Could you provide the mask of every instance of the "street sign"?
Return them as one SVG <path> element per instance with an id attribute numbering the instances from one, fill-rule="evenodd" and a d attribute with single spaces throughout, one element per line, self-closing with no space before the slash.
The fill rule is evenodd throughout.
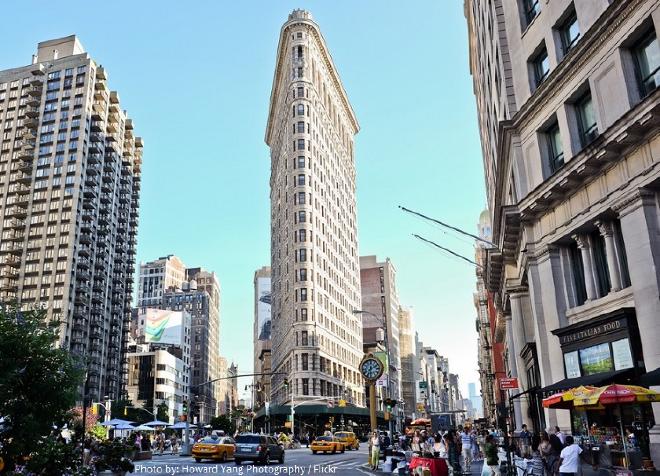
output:
<path id="1" fill-rule="evenodd" d="M 420 413 L 424 413 L 425 411 L 425 407 L 424 403 L 417 403 L 416 408 L 417 412 Z"/>
<path id="2" fill-rule="evenodd" d="M 420 389 L 424 389 L 428 388 L 428 382 L 424 381 L 419 381 L 419 387 Z"/>
<path id="3" fill-rule="evenodd" d="M 499 381 L 500 389 L 503 390 L 513 389 L 517 389 L 519 388 L 518 379 L 516 378 L 500 378 Z"/>
<path id="4" fill-rule="evenodd" d="M 340 407 L 346 407 L 346 400 L 342 399 L 340 399 L 338 405 Z"/>
<path id="5" fill-rule="evenodd" d="M 285 423 L 284 421 L 284 427 L 287 428 L 291 428 L 291 423 L 290 421 L 286 421 Z"/>
<path id="6" fill-rule="evenodd" d="M 334 401 L 331 401 L 331 400 L 327 402 L 327 407 L 329 408 L 333 408 L 334 406 Z"/>

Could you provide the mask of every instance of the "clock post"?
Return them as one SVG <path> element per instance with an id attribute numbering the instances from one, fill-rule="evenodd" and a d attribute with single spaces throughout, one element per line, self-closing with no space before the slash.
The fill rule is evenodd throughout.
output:
<path id="1" fill-rule="evenodd" d="M 376 382 L 381 376 L 384 370 L 384 366 L 381 360 L 376 357 L 371 353 L 365 355 L 361 362 L 359 367 L 362 375 L 368 385 L 369 393 L 369 401 L 370 423 L 372 430 L 377 430 L 376 397 Z"/>

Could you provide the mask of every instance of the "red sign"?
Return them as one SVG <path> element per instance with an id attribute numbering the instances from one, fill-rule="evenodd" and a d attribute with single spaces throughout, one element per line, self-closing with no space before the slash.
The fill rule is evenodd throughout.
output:
<path id="1" fill-rule="evenodd" d="M 517 389 L 519 388 L 518 379 L 516 378 L 500 378 L 499 381 L 499 385 L 501 390 L 513 389 Z"/>

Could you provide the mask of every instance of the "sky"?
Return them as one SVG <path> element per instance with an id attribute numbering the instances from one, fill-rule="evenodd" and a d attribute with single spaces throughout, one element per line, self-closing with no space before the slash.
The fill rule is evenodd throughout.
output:
<path id="1" fill-rule="evenodd" d="M 269 262 L 269 153 L 264 137 L 280 27 L 294 8 L 308 9 L 320 27 L 361 127 L 355 142 L 357 173 L 359 254 L 391 258 L 396 268 L 400 302 L 413 308 L 419 339 L 450 359 L 450 371 L 459 374 L 462 391 L 467 396 L 467 382 L 478 382 L 475 313 L 472 297 L 476 280 L 474 267 L 413 238 L 413 232 L 471 258 L 475 255 L 473 241 L 446 233 L 443 229 L 400 211 L 399 204 L 475 233 L 478 215 L 485 206 L 484 182 L 475 103 L 469 71 L 467 32 L 462 1 L 322 0 L 161 1 L 66 2 L 66 8 L 48 7 L 41 1 L 25 0 L 4 8 L 3 39 L 0 55 L 0 70 L 29 64 L 38 42 L 76 33 L 90 55 L 107 69 L 109 87 L 119 92 L 121 102 L 145 141 L 138 241 L 138 261 L 147 261 L 169 254 L 178 254 L 189 267 L 202 266 L 217 273 L 221 283 L 221 353 L 247 373 L 252 367 L 253 272 Z"/>

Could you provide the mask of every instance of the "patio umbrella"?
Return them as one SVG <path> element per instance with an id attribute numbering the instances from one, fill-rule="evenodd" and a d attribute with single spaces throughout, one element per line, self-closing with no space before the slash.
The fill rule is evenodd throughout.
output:
<path id="1" fill-rule="evenodd" d="M 184 422 L 177 422 L 177 423 L 169 427 L 172 429 L 185 429 L 186 425 L 186 423 Z M 192 429 L 198 428 L 197 427 L 197 426 L 193 424 L 189 424 L 189 428 Z"/>
<path id="2" fill-rule="evenodd" d="M 155 429 L 153 427 L 147 426 L 143 424 L 144 425 L 140 425 L 137 427 L 135 427 L 135 430 L 138 431 L 155 431 Z"/>
<path id="3" fill-rule="evenodd" d="M 655 402 L 660 402 L 660 393 L 646 388 L 632 385 L 611 384 L 603 387 L 600 387 L 589 393 L 578 397 L 574 399 L 574 406 L 587 408 L 599 405 L 617 405 L 619 409 L 619 419 L 621 436 L 624 450 L 626 465 L 628 462 L 628 454 L 625 434 L 623 429 L 622 414 L 622 405 L 625 404 Z"/>
<path id="4" fill-rule="evenodd" d="M 135 428 L 134 426 L 128 423 L 119 423 L 121 424 L 117 424 L 114 428 L 116 430 L 134 430 Z"/>
<path id="5" fill-rule="evenodd" d="M 544 407 L 551 408 L 570 409 L 574 407 L 574 400 L 577 398 L 589 395 L 597 390 L 597 387 L 587 386 L 581 386 L 557 393 L 543 399 L 542 403 Z"/>
<path id="6" fill-rule="evenodd" d="M 101 423 L 102 426 L 114 426 L 112 427 L 122 424 L 129 424 L 133 423 L 133 422 L 121 419 L 119 419 L 115 418 Z"/>
<path id="7" fill-rule="evenodd" d="M 152 427 L 161 426 L 169 426 L 171 425 L 167 422 L 162 421 L 158 420 L 154 420 L 144 424 L 144 425 Z"/>

